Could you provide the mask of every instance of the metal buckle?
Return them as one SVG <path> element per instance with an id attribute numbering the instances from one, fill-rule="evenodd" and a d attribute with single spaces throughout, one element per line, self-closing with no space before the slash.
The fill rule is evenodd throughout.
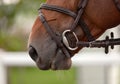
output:
<path id="1" fill-rule="evenodd" d="M 70 46 L 67 39 L 65 35 L 67 32 L 71 32 L 71 30 L 65 30 L 62 34 L 62 40 L 64 44 L 68 49 L 73 51 L 74 50 L 78 49 L 78 46 L 74 47 L 75 48 L 70 47 Z M 78 41 L 79 41 L 76 34 L 73 32 L 72 32 L 74 36 L 78 43 Z"/>

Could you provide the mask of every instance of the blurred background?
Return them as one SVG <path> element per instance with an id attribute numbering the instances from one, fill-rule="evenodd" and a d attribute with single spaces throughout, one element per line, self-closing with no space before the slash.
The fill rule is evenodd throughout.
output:
<path id="1" fill-rule="evenodd" d="M 38 15 L 38 10 L 37 10 L 40 6 L 41 3 L 45 1 L 46 0 L 34 0 L 36 1 L 32 0 L 0 0 L 0 48 L 1 48 L 7 51 L 25 51 L 29 33 L 34 21 L 35 20 L 37 15 Z"/>
<path id="2" fill-rule="evenodd" d="M 19 52 L 23 52 L 27 50 L 27 46 L 28 36 L 32 27 L 33 24 L 38 14 L 38 8 L 39 8 L 41 3 L 45 2 L 45 0 L 0 0 L 0 52 Z M 60 73 L 56 72 L 48 71 L 44 72 L 37 69 L 39 68 L 29 67 L 7 67 L 7 84 L 75 84 L 75 69 L 71 69 L 70 71 L 66 72 L 67 73 L 61 72 Z M 62 75 L 60 74 L 62 73 Z M 0 54 L 2 55 L 1 53 Z"/>
<path id="3" fill-rule="evenodd" d="M 88 49 L 84 48 L 76 57 L 81 57 L 80 58 L 76 58 L 77 62 L 75 60 L 75 63 L 81 64 L 76 66 L 74 66 L 68 71 L 43 71 L 39 70 L 36 66 L 34 68 L 34 65 L 30 65 L 28 64 L 34 61 L 27 59 L 24 57 L 22 59 L 28 66 L 23 64 L 19 57 L 25 56 L 28 58 L 28 54 L 26 54 L 28 37 L 33 24 L 35 20 L 38 15 L 38 9 L 40 6 L 40 4 L 45 2 L 47 0 L 0 0 L 0 83 L 1 84 L 120 84 L 119 77 L 120 79 L 119 67 L 120 61 L 119 56 L 119 52 L 120 50 L 118 46 L 114 51 L 110 52 L 110 54 L 106 55 L 104 54 L 104 50 L 102 49 Z M 106 31 L 106 33 L 99 38 L 102 39 L 112 31 L 114 31 L 118 34 L 114 37 L 118 37 L 120 36 L 119 32 L 120 30 L 117 26 L 116 30 L 110 30 Z M 16 63 L 16 65 L 12 60 L 13 58 Z M 115 64 L 115 66 L 113 66 L 116 62 L 116 60 L 118 64 Z M 20 60 L 21 65 L 18 63 Z M 103 57 L 105 59 L 103 59 L 99 57 Z M 82 58 L 82 57 L 86 57 L 87 58 Z M 4 82 L 2 83 L 1 82 L 2 80 Z M 116 57 L 114 60 L 114 56 Z M 92 64 L 89 66 L 87 65 Z M 105 58 L 108 57 L 107 59 Z"/>

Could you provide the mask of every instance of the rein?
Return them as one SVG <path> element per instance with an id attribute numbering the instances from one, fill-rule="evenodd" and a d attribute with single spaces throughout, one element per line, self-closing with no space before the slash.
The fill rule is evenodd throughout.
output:
<path id="1" fill-rule="evenodd" d="M 105 40 L 95 40 L 95 39 L 92 35 L 87 24 L 86 24 L 81 16 L 83 15 L 85 8 L 86 7 L 89 0 L 81 0 L 78 6 L 78 9 L 77 13 L 75 13 L 69 10 L 62 7 L 51 5 L 46 4 L 42 4 L 39 10 L 39 15 L 40 19 L 44 26 L 46 30 L 54 41 L 55 41 L 59 49 L 64 53 L 67 58 L 71 58 L 72 56 L 70 52 L 71 51 L 77 50 L 77 49 L 81 47 L 85 47 L 96 48 L 94 47 L 101 48 L 101 47 L 105 48 L 105 53 L 107 54 L 109 51 L 109 47 L 110 45 L 113 50 L 115 44 L 116 45 L 120 45 L 120 38 L 116 39 L 114 39 L 114 35 L 115 34 L 111 33 L 111 38 L 110 40 L 108 36 L 107 35 Z M 53 31 L 48 23 L 41 10 L 42 9 L 54 11 L 56 11 L 70 16 L 74 18 L 74 21 L 70 29 L 69 30 L 65 30 L 61 35 L 58 35 L 54 32 Z M 79 41 L 77 36 L 74 31 L 75 29 L 78 25 L 80 25 L 82 29 L 88 40 L 88 41 L 89 42 Z M 117 0 L 113 0 L 118 10 L 119 9 L 120 11 L 120 8 L 119 1 Z M 71 38 L 72 36 L 72 40 Z"/>

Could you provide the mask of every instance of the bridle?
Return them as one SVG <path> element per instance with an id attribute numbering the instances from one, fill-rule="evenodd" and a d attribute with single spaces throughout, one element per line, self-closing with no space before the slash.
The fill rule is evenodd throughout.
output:
<path id="1" fill-rule="evenodd" d="M 85 23 L 83 18 L 80 16 L 82 16 L 86 6 L 87 6 L 87 4 L 89 0 L 80 0 L 80 2 L 78 6 L 77 13 L 73 12 L 70 10 L 66 9 L 62 7 L 56 6 L 54 5 L 42 4 L 39 10 L 39 15 L 40 19 L 44 26 L 46 30 L 54 41 L 55 41 L 58 47 L 64 54 L 67 58 L 71 58 L 72 56 L 70 51 L 72 51 L 76 50 L 81 47 L 91 47 L 89 48 L 97 47 L 99 48 L 104 47 L 105 49 L 105 53 L 108 53 L 109 49 L 109 47 L 110 45 L 113 50 L 115 44 L 116 45 L 120 45 L 120 38 L 116 39 L 114 39 L 114 35 L 115 34 L 111 33 L 111 39 L 109 39 L 108 35 L 105 40 L 95 40 L 95 39 L 92 35 L 87 24 Z M 73 24 L 72 24 L 70 29 L 66 30 L 61 34 L 59 35 L 54 32 L 53 31 L 48 23 L 41 10 L 42 9 L 54 11 L 56 11 L 70 16 L 74 18 L 74 20 Z M 81 26 L 82 29 L 84 33 L 85 34 L 88 41 L 87 42 L 81 41 L 79 41 L 77 36 L 74 31 L 75 29 L 78 25 Z M 120 10 L 120 5 L 118 0 L 113 0 L 117 8 Z"/>
<path id="2" fill-rule="evenodd" d="M 120 11 L 120 2 L 119 4 L 120 1 L 118 0 L 113 0 L 118 10 Z"/>

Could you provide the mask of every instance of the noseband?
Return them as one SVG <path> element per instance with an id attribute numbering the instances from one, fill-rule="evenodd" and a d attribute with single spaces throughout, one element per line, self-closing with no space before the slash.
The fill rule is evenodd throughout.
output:
<path id="1" fill-rule="evenodd" d="M 77 13 L 75 13 L 69 10 L 62 7 L 51 5 L 46 4 L 42 4 L 39 10 L 39 15 L 40 19 L 44 26 L 46 30 L 54 41 L 55 41 L 59 49 L 64 53 L 66 57 L 71 58 L 72 56 L 70 52 L 71 51 L 77 50 L 78 48 L 83 47 L 91 47 L 89 48 L 97 47 L 99 48 L 104 47 L 105 49 L 105 53 L 108 53 L 109 49 L 109 47 L 110 45 L 113 50 L 115 44 L 116 45 L 120 45 L 120 38 L 116 39 L 114 39 L 114 35 L 115 34 L 111 33 L 111 39 L 109 39 L 108 35 L 105 40 L 95 40 L 95 39 L 92 35 L 87 24 L 86 24 L 81 16 L 82 16 L 86 6 L 87 6 L 87 4 L 89 0 L 80 0 L 80 2 L 78 6 L 78 10 Z M 69 30 L 65 30 L 62 34 L 58 35 L 54 32 L 53 31 L 48 23 L 41 10 L 42 9 L 54 11 L 56 11 L 70 16 L 74 18 L 74 21 Z M 83 31 L 86 36 L 86 37 L 88 40 L 88 42 L 80 41 L 79 41 L 77 36 L 74 31 L 75 29 L 78 25 L 80 25 Z M 113 0 L 117 8 L 120 10 L 120 6 L 118 0 Z M 74 43 L 73 41 L 74 38 Z"/>

